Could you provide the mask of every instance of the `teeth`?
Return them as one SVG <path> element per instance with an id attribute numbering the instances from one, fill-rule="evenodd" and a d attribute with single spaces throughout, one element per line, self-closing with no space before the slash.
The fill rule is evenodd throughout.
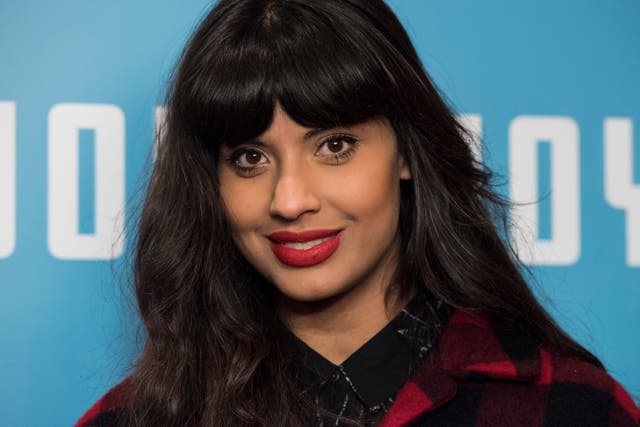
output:
<path id="1" fill-rule="evenodd" d="M 306 242 L 299 242 L 301 243 L 295 242 L 296 243 L 292 242 L 283 243 L 284 246 L 295 249 L 300 250 L 304 250 L 312 248 L 312 247 L 324 242 L 328 240 L 332 237 L 325 237 L 327 238 L 323 238 L 310 241 Z"/>

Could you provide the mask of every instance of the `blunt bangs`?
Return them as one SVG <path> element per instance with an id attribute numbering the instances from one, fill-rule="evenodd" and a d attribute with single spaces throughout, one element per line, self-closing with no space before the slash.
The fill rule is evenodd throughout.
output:
<path id="1" fill-rule="evenodd" d="M 329 128 L 357 124 L 379 115 L 387 115 L 391 100 L 397 96 L 389 64 L 376 53 L 382 50 L 380 45 L 391 52 L 380 31 L 374 31 L 361 15 L 363 11 L 344 1 L 322 1 L 309 7 L 304 0 L 257 0 L 227 9 L 234 0 L 223 0 L 199 27 L 181 61 L 170 102 L 174 117 L 185 133 L 199 140 L 212 150 L 223 144 L 232 146 L 251 140 L 264 132 L 272 122 L 275 105 L 279 103 L 289 116 L 302 126 L 313 128 Z"/>

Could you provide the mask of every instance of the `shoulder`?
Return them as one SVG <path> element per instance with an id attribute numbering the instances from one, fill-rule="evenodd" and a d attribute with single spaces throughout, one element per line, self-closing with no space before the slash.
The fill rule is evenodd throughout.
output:
<path id="1" fill-rule="evenodd" d="M 481 385 L 482 400 L 478 404 L 484 407 L 482 413 L 492 413 L 491 406 L 501 406 L 502 415 L 512 412 L 527 413 L 530 421 L 537 417 L 546 425 L 636 426 L 640 421 L 640 411 L 630 396 L 618 382 L 603 369 L 586 362 L 556 354 L 541 346 L 535 338 L 514 331 L 499 323 L 492 322 L 483 317 L 457 311 L 450 323 L 450 329 L 443 338 L 443 364 L 462 386 L 458 390 L 469 389 L 469 384 L 474 383 L 474 392 L 479 392 L 477 386 Z"/>
<path id="2" fill-rule="evenodd" d="M 534 383 L 540 388 L 546 391 L 546 397 L 547 411 L 556 417 L 557 425 L 564 425 L 577 416 L 589 421 L 594 425 L 632 426 L 640 424 L 640 410 L 636 405 L 631 397 L 618 381 L 602 369 L 586 362 L 556 355 L 541 348 L 540 353 L 540 375 Z"/>
<path id="3" fill-rule="evenodd" d="M 130 392 L 131 383 L 129 377 L 112 388 L 107 392 L 93 404 L 75 424 L 74 427 L 117 427 L 122 426 L 126 415 Z"/>
<path id="4" fill-rule="evenodd" d="M 404 426 L 406 421 L 419 419 L 429 425 L 466 425 L 473 421 L 474 425 L 517 426 L 599 426 L 634 427 L 640 422 L 640 411 L 624 388 L 604 370 L 585 362 L 561 356 L 547 350 L 534 338 L 505 327 L 484 317 L 455 310 L 440 337 L 437 351 L 416 370 L 409 381 L 400 391 L 385 420 L 384 426 Z"/>

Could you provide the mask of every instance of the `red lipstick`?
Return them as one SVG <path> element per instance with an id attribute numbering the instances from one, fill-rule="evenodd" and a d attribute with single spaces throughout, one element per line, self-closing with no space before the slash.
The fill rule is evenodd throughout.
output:
<path id="1" fill-rule="evenodd" d="M 343 232 L 339 229 L 331 230 L 312 230 L 301 232 L 281 231 L 273 233 L 267 236 L 271 242 L 270 247 L 274 254 L 280 261 L 286 265 L 294 267 L 306 267 L 318 264 L 329 258 L 338 249 Z"/>

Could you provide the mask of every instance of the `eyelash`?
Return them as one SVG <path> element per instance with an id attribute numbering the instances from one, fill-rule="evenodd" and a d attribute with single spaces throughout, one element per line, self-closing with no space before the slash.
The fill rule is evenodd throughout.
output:
<path id="1" fill-rule="evenodd" d="M 339 165 L 345 162 L 354 154 L 358 140 L 350 135 L 344 134 L 335 134 L 324 139 L 318 146 L 316 150 L 316 154 L 320 149 L 321 147 L 332 142 L 340 141 L 350 145 L 347 150 L 329 155 L 323 156 L 331 160 L 333 165 Z M 246 167 L 240 166 L 238 163 L 239 159 L 244 155 L 251 152 L 257 152 L 264 156 L 264 155 L 259 149 L 246 147 L 247 148 L 241 148 L 233 152 L 225 161 L 243 175 L 250 176 L 256 175 L 265 164 L 259 164 L 254 166 Z"/>
<path id="2" fill-rule="evenodd" d="M 330 136 L 326 138 L 321 142 L 316 150 L 316 153 L 323 146 L 328 144 L 332 142 L 346 142 L 349 146 L 347 150 L 339 153 L 334 153 L 327 156 L 328 157 L 335 162 L 336 165 L 342 164 L 347 160 L 354 154 L 356 147 L 357 139 L 349 135 L 345 134 L 336 134 Z"/>

